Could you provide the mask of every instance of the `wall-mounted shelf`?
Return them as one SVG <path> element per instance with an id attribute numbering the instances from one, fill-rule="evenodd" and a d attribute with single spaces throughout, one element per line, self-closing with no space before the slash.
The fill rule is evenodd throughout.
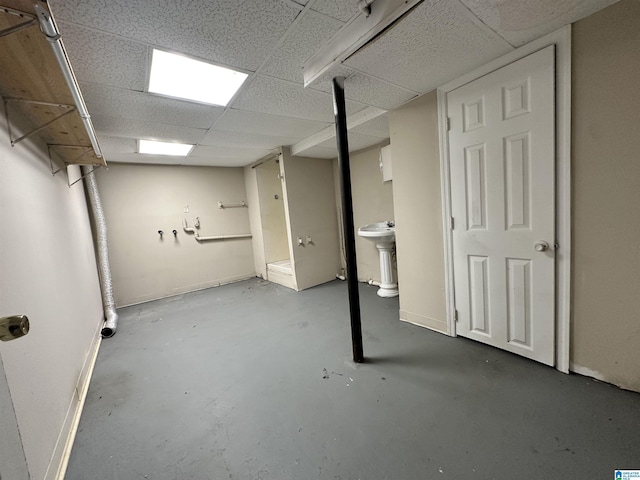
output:
<path id="1" fill-rule="evenodd" d="M 37 4 L 49 12 L 48 4 L 41 0 L 0 0 L 0 95 L 4 100 L 8 122 L 14 125 L 10 135 L 12 145 L 32 135 L 38 135 L 49 147 L 49 153 L 53 152 L 66 164 L 106 166 L 104 158 L 98 156 L 82 117 L 50 42 L 40 28 L 34 5 Z"/>

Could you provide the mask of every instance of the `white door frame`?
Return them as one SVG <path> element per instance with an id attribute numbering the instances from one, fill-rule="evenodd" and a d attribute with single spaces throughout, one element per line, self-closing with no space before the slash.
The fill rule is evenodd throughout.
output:
<path id="1" fill-rule="evenodd" d="M 489 63 L 438 88 L 438 115 L 440 142 L 441 179 L 445 264 L 445 288 L 448 335 L 456 336 L 453 267 L 453 249 L 451 225 L 451 211 L 449 153 L 447 125 L 447 93 L 550 45 L 556 45 L 556 63 L 555 68 L 556 84 L 556 240 L 559 246 L 556 255 L 556 367 L 560 372 L 569 373 L 570 293 L 571 221 L 570 217 L 571 127 L 571 26 L 569 25 L 519 48 Z"/>

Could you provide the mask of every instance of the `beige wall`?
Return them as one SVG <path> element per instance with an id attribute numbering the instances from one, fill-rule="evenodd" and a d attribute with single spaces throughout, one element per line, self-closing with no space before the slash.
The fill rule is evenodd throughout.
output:
<path id="1" fill-rule="evenodd" d="M 0 240 L 0 316 L 25 313 L 30 319 L 32 327 L 29 335 L 14 341 L 0 344 L 0 351 L 13 401 L 31 478 L 43 480 L 51 462 L 48 479 L 55 475 L 74 413 L 79 404 L 74 390 L 86 380 L 86 362 L 96 342 L 103 317 L 94 251 L 83 187 L 81 182 L 69 188 L 65 171 L 52 176 L 45 146 L 26 141 L 12 148 L 9 141 L 4 110 L 0 107 Z"/>
<path id="2" fill-rule="evenodd" d="M 638 212 L 640 201 L 640 95 L 640 1 L 625 0 L 573 25 L 572 111 L 572 224 L 573 246 L 571 352 L 572 363 L 579 369 L 584 367 L 605 380 L 640 392 L 640 219 Z"/>
<path id="3" fill-rule="evenodd" d="M 302 290 L 319 284 L 334 280 L 340 266 L 332 160 L 298 157 L 292 157 L 287 148 L 283 148 L 283 155 L 281 161 L 281 168 L 284 174 L 284 183 L 285 207 L 288 218 L 292 243 L 292 263 L 298 290 Z M 304 246 L 298 246 L 296 240 L 298 236 L 304 240 Z M 307 243 L 307 236 L 311 236 L 312 244 Z"/>
<path id="4" fill-rule="evenodd" d="M 197 242 L 192 234 L 185 233 L 181 225 L 184 217 L 192 228 L 195 217 L 199 217 L 201 225 L 199 232 L 201 236 L 244 234 L 250 233 L 248 208 L 218 208 L 218 202 L 235 203 L 246 201 L 243 168 L 159 166 L 119 164 L 98 173 L 97 178 L 106 216 L 115 299 L 118 306 L 132 304 L 222 284 L 255 276 L 255 271 L 251 238 L 219 241 Z M 157 230 L 164 230 L 163 240 L 159 236 Z M 173 228 L 179 232 L 176 239 L 172 233 Z M 187 204 L 190 210 L 186 215 L 183 209 Z"/>
<path id="5" fill-rule="evenodd" d="M 390 143 L 386 141 L 378 145 L 350 154 L 350 162 L 353 210 L 356 241 L 356 253 L 358 276 L 358 280 L 363 282 L 371 280 L 380 281 L 380 273 L 379 254 L 374 243 L 357 235 L 357 229 L 367 224 L 382 221 L 394 220 L 393 187 L 393 181 L 383 182 L 379 164 L 380 148 Z M 339 214 L 340 250 L 341 266 L 345 268 L 344 251 L 344 243 L 342 234 L 341 199 L 338 164 L 337 159 L 333 162 L 336 197 L 336 204 Z"/>
<path id="6" fill-rule="evenodd" d="M 265 256 L 265 263 L 269 263 L 289 259 L 290 255 L 284 204 L 282 181 L 279 177 L 280 173 L 279 159 L 275 158 L 256 167 L 256 171 L 258 188 Z"/>
<path id="7" fill-rule="evenodd" d="M 439 149 L 436 93 L 431 92 L 395 110 L 390 113 L 390 131 L 393 160 L 393 196 L 396 226 L 397 263 L 400 294 L 400 318 L 415 323 L 441 331 L 447 331 L 446 313 L 442 216 Z"/>

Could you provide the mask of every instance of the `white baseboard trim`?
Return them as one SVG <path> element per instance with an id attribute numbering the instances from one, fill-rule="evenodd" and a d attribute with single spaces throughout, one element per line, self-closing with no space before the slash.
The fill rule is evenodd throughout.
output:
<path id="1" fill-rule="evenodd" d="M 95 365 L 102 338 L 100 334 L 103 324 L 102 322 L 98 322 L 99 324 L 93 338 L 92 343 L 81 370 L 77 381 L 75 391 L 71 399 L 68 410 L 50 460 L 49 466 L 45 475 L 44 480 L 63 480 L 66 473 L 68 463 L 86 398 L 90 382 Z"/>
<path id="2" fill-rule="evenodd" d="M 442 320 L 435 319 L 414 313 L 403 310 L 399 311 L 400 320 L 409 323 L 422 327 L 427 328 L 446 335 L 450 335 L 447 322 Z"/>

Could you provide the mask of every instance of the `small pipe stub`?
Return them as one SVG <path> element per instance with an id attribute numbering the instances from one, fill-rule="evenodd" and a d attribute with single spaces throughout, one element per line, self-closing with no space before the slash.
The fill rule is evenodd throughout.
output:
<path id="1" fill-rule="evenodd" d="M 164 233 L 162 230 L 158 230 L 158 233 L 161 238 L 162 238 L 162 237 Z"/>
<path id="2" fill-rule="evenodd" d="M 176 229 L 175 229 L 173 230 L 172 231 L 172 232 L 175 238 L 176 236 L 177 238 L 177 233 L 178 233 Z"/>

